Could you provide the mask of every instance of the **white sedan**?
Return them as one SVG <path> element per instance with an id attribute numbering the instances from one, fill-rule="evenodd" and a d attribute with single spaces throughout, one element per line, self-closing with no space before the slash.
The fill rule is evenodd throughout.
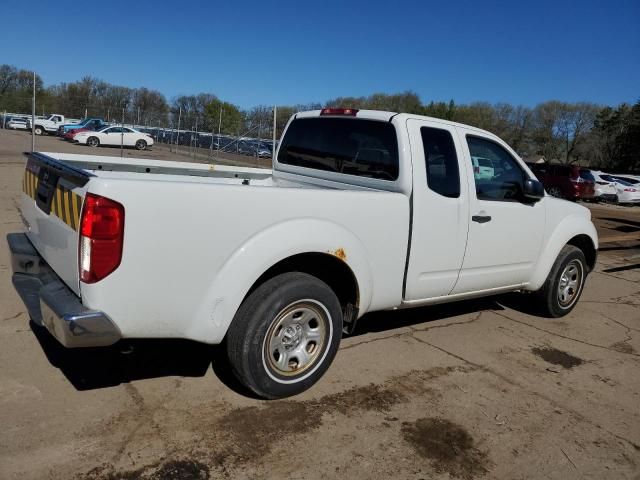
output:
<path id="1" fill-rule="evenodd" d="M 73 141 L 80 144 L 84 144 L 92 147 L 105 146 L 118 146 L 122 145 L 126 147 L 134 147 L 139 150 L 144 150 L 153 145 L 154 141 L 151 136 L 128 127 L 109 126 L 97 131 L 87 131 L 81 132 L 73 137 Z"/>
<path id="2" fill-rule="evenodd" d="M 614 183 L 617 191 L 617 202 L 621 204 L 636 204 L 640 203 L 640 187 L 634 185 L 626 181 L 611 175 L 606 174 L 601 176 L 604 180 L 609 181 Z"/>

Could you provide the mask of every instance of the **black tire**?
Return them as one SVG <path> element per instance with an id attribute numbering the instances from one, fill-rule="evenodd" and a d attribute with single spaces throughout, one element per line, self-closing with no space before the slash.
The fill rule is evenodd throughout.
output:
<path id="1" fill-rule="evenodd" d="M 147 147 L 147 142 L 143 140 L 137 140 L 135 144 L 135 148 L 138 150 L 145 150 Z"/>
<path id="2" fill-rule="evenodd" d="M 34 128 L 34 131 L 35 135 L 43 135 L 45 131 L 41 126 L 36 125 Z"/>
<path id="3" fill-rule="evenodd" d="M 100 142 L 98 138 L 92 136 L 87 139 L 86 145 L 92 147 L 98 147 L 100 144 Z"/>
<path id="4" fill-rule="evenodd" d="M 234 375 L 240 383 L 261 397 L 271 399 L 288 397 L 305 391 L 318 381 L 326 371 L 335 357 L 341 339 L 342 325 L 342 311 L 337 297 L 330 287 L 315 277 L 301 272 L 289 272 L 277 276 L 263 283 L 245 299 L 235 316 L 226 336 L 227 354 Z M 318 338 L 315 342 L 306 335 Z M 282 360 L 281 366 L 276 365 Z"/>
<path id="5" fill-rule="evenodd" d="M 588 272 L 585 254 L 578 248 L 571 245 L 565 245 L 559 254 L 542 288 L 537 292 L 540 302 L 540 313 L 551 318 L 558 318 L 566 315 L 571 312 L 577 303 L 582 293 Z M 575 287 L 571 287 L 573 279 L 577 281 Z M 576 270 L 571 270 L 570 265 Z M 561 288 L 561 280 L 564 284 Z"/>

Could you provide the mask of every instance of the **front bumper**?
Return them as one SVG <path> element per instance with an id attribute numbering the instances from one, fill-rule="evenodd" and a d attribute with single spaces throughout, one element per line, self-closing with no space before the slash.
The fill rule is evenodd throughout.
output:
<path id="1" fill-rule="evenodd" d="M 69 348 L 107 346 L 115 343 L 122 337 L 119 329 L 104 312 L 89 309 L 82 304 L 80 299 L 66 286 L 44 260 L 23 233 L 14 233 L 6 235 L 10 250 L 13 274 L 12 279 L 13 284 L 24 303 L 32 320 L 36 323 L 43 326 L 63 345 Z"/>

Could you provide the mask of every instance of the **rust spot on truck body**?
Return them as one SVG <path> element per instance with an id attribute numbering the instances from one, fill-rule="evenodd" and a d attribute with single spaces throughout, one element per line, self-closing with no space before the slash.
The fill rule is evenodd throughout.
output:
<path id="1" fill-rule="evenodd" d="M 343 248 L 339 248 L 332 252 L 331 252 L 333 255 L 344 261 L 346 261 L 347 256 L 345 251 Z"/>

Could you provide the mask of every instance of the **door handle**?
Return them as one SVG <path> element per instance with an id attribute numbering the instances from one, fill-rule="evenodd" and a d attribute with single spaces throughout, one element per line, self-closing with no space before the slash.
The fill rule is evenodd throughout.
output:
<path id="1" fill-rule="evenodd" d="M 476 215 L 472 216 L 472 221 L 479 223 L 486 223 L 490 221 L 492 217 L 487 215 Z"/>

